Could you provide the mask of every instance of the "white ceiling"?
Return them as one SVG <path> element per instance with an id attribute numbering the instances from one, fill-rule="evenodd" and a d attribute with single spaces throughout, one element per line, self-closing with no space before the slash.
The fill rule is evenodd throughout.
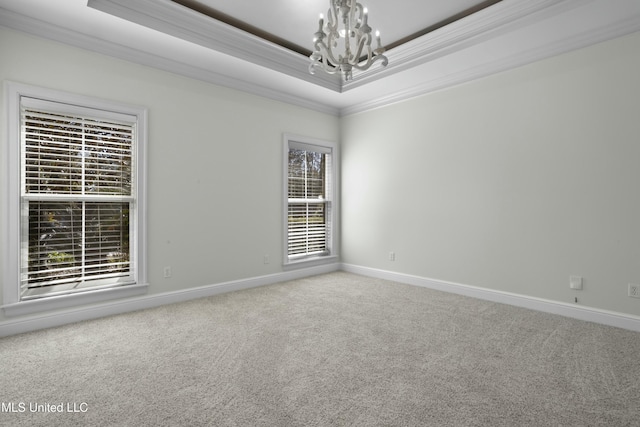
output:
<path id="1" fill-rule="evenodd" d="M 308 74 L 308 59 L 302 55 L 227 25 L 169 0 L 0 0 L 0 25 L 147 65 L 332 114 L 348 114 L 378 107 L 525 64 L 530 62 L 640 30 L 640 0 L 503 0 L 480 11 L 387 51 L 389 66 L 354 75 L 354 81 L 344 85 L 334 76 Z M 328 0 L 285 0 L 259 1 L 198 0 L 203 4 L 308 49 L 317 26 L 318 14 L 328 8 Z M 380 29 L 386 45 L 483 2 L 476 0 L 362 0 L 369 11 L 369 25 Z"/>
<path id="2" fill-rule="evenodd" d="M 329 6 L 329 0 L 285 0 L 255 1 L 248 7 L 246 1 L 210 0 L 191 0 L 192 3 L 198 3 L 238 19 L 249 24 L 312 51 L 312 39 L 318 24 L 318 15 L 323 12 L 326 17 Z M 495 3 L 484 0 L 407 0 L 399 1 L 371 0 L 363 0 L 362 4 L 369 10 L 369 25 L 375 30 L 380 30 L 386 44 L 390 44 L 473 7 L 486 3 Z"/>

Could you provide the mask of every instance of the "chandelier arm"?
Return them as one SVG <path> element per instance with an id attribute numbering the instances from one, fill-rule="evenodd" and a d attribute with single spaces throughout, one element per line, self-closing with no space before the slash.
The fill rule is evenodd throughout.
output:
<path id="1" fill-rule="evenodd" d="M 330 4 L 330 7 L 327 13 L 328 17 L 327 25 L 330 29 L 331 28 L 337 29 L 338 23 L 338 19 L 339 13 L 337 7 L 337 3 L 332 1 Z"/>
<path id="2" fill-rule="evenodd" d="M 316 59 L 309 65 L 309 70 L 311 74 L 315 74 L 316 68 L 320 68 L 325 72 L 329 74 L 334 74 L 342 70 L 341 69 L 326 62 L 324 58 Z"/>
<path id="3" fill-rule="evenodd" d="M 351 26 L 355 29 L 360 28 L 363 23 L 366 23 L 366 16 L 364 13 L 364 9 L 361 3 L 354 0 L 355 5 L 352 8 L 353 22 L 352 20 L 353 26 Z"/>
<path id="4" fill-rule="evenodd" d="M 365 44 L 369 46 L 367 50 L 367 57 L 369 61 L 371 57 L 371 50 L 370 46 L 371 38 L 370 34 L 365 34 L 359 38 L 357 46 L 356 53 L 352 56 L 353 60 L 353 64 L 356 65 L 360 62 L 359 59 L 362 55 L 362 52 L 365 46 Z"/>
<path id="5" fill-rule="evenodd" d="M 339 69 L 340 61 L 336 60 L 331 50 L 325 43 L 321 41 L 317 41 L 315 45 L 316 52 L 311 56 L 319 56 L 319 58 L 315 57 L 311 59 L 315 59 L 314 66 L 317 64 L 321 64 L 323 69 L 328 72 L 329 69 L 334 70 L 333 72 L 335 72 Z"/>
<path id="6" fill-rule="evenodd" d="M 356 18 L 357 9 L 358 3 L 354 0 L 351 3 L 349 10 L 348 20 L 349 21 L 345 22 L 345 26 L 349 29 L 357 29 L 358 21 Z"/>
<path id="7" fill-rule="evenodd" d="M 353 65 L 353 68 L 355 68 L 361 71 L 367 70 L 372 65 L 376 62 L 378 61 L 382 61 L 381 66 L 386 67 L 388 64 L 388 60 L 386 56 L 384 55 L 376 55 L 371 58 L 371 61 L 366 64 L 362 66 L 358 65 Z"/>
<path id="8" fill-rule="evenodd" d="M 330 35 L 329 37 L 328 44 L 322 43 L 319 44 L 320 49 L 317 49 L 322 53 L 323 59 L 327 60 L 332 63 L 337 65 L 340 61 L 335 58 L 332 48 L 337 46 L 337 39 Z M 318 48 L 318 44 L 316 47 Z"/>
<path id="9" fill-rule="evenodd" d="M 326 34 L 329 40 L 329 46 L 333 46 L 336 47 L 338 43 L 338 40 L 340 36 L 338 29 L 338 23 L 334 20 L 330 19 L 327 23 L 327 29 Z"/>

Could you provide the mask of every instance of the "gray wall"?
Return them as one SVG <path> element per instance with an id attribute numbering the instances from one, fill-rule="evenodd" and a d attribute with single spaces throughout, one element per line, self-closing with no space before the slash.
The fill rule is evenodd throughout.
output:
<path id="1" fill-rule="evenodd" d="M 640 34 L 635 34 L 384 108 L 347 117 L 342 120 L 342 255 L 345 263 L 569 303 L 578 295 L 581 305 L 640 316 L 640 299 L 627 298 L 627 283 L 640 281 Z M 584 291 L 577 292 L 569 289 L 569 275 L 584 276 Z M 388 261 L 389 251 L 396 252 L 396 261 Z"/>
<path id="2" fill-rule="evenodd" d="M 158 294 L 282 271 L 282 133 L 286 132 L 342 142 L 341 255 L 347 263 L 570 303 L 576 295 L 585 306 L 640 316 L 640 300 L 626 297 L 627 282 L 640 283 L 640 191 L 640 79 L 639 33 L 405 102 L 342 119 L 171 74 L 0 28 L 0 78 L 149 107 L 149 292 Z M 568 288 L 569 275 L 583 275 L 585 289 L 578 293 Z M 161 269 L 170 264 L 174 277 L 164 280 Z M 388 261 L 388 251 L 396 252 L 396 261 Z M 264 254 L 270 254 L 271 264 L 263 264 Z"/>
<path id="3" fill-rule="evenodd" d="M 282 268 L 282 157 L 284 131 L 337 142 L 339 135 L 339 121 L 336 117 L 182 77 L 34 37 L 0 27 L 0 81 L 7 80 L 145 106 L 149 108 L 148 170 L 148 275 L 151 295 L 281 272 Z M 172 266 L 172 278 L 163 277 L 163 266 Z M 262 258 L 269 254 L 270 263 L 265 265 Z M 0 116 L 4 127 L 5 113 L 1 109 Z M 1 132 L 2 144 L 7 136 Z"/>

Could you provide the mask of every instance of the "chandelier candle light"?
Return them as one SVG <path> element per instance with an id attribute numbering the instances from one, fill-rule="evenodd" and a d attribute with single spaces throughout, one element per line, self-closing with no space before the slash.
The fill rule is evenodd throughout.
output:
<path id="1" fill-rule="evenodd" d="M 330 0 L 330 7 L 328 11 L 328 18 L 325 26 L 324 15 L 320 15 L 318 31 L 314 34 L 314 51 L 310 57 L 309 73 L 314 74 L 316 67 L 330 74 L 341 72 L 346 82 L 352 79 L 352 72 L 353 68 L 363 71 L 369 69 L 374 62 L 381 61 L 382 66 L 388 65 L 388 59 L 383 54 L 385 49 L 381 46 L 380 33 L 376 30 L 377 48 L 372 50 L 371 43 L 372 39 L 371 28 L 368 24 L 368 18 L 367 9 L 355 0 Z M 340 24 L 341 20 L 343 28 L 339 29 Z"/>

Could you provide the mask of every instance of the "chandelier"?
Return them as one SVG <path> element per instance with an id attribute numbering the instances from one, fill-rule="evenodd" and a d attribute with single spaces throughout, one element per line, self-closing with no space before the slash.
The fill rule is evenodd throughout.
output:
<path id="1" fill-rule="evenodd" d="M 314 52 L 310 55 L 311 63 L 308 68 L 312 75 L 318 67 L 329 74 L 342 73 L 345 82 L 351 80 L 353 69 L 364 71 L 370 68 L 374 62 L 381 61 L 382 66 L 388 65 L 388 59 L 383 54 L 385 49 L 381 45 L 379 31 L 376 31 L 377 47 L 372 50 L 371 43 L 372 39 L 371 28 L 368 24 L 367 9 L 355 0 L 330 0 L 326 25 L 324 20 L 324 16 L 320 13 L 319 27 L 314 36 Z"/>

